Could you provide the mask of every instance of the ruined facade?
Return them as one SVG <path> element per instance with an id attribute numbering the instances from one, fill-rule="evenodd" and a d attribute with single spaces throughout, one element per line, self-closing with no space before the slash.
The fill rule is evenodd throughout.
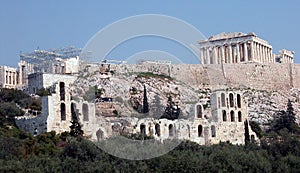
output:
<path id="1" fill-rule="evenodd" d="M 96 112 L 96 103 L 83 100 L 72 100 L 70 86 L 76 79 L 65 76 L 61 76 L 53 85 L 55 89 L 51 95 L 42 98 L 43 107 L 42 114 L 35 117 L 22 117 L 18 118 L 17 123 L 19 127 L 34 134 L 38 134 L 43 132 L 55 130 L 57 132 L 69 131 L 70 122 L 75 115 L 83 126 L 84 134 L 94 141 L 100 140 L 124 133 L 135 134 L 141 134 L 146 136 L 150 136 L 160 141 L 175 138 L 183 140 L 190 140 L 198 143 L 202 145 L 209 145 L 228 141 L 234 144 L 244 144 L 245 140 L 245 125 L 250 131 L 249 135 L 253 140 L 257 140 L 256 134 L 249 129 L 248 119 L 247 101 L 242 96 L 242 92 L 234 91 L 219 90 L 215 91 L 211 94 L 210 101 L 211 105 L 205 108 L 200 102 L 195 104 L 193 110 L 188 117 L 171 120 L 163 118 L 137 118 L 128 116 L 122 117 L 117 117 Z M 113 100 L 110 104 L 114 104 Z"/>
<path id="2" fill-rule="evenodd" d="M 258 37 L 253 33 L 243 34 L 245 33 L 222 33 L 217 35 L 209 37 L 207 40 L 203 40 L 199 41 L 201 62 L 203 64 L 212 64 L 235 63 L 255 62 L 262 63 L 272 63 L 276 62 L 287 63 L 293 63 L 293 56 L 294 54 L 290 51 L 282 50 L 280 53 L 280 57 L 281 61 L 275 61 L 275 57 L 276 55 L 272 53 L 272 46 L 266 41 Z"/>

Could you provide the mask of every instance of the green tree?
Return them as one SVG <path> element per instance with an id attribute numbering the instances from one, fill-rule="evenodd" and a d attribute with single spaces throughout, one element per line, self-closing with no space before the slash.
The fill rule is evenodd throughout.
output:
<path id="1" fill-rule="evenodd" d="M 24 111 L 18 108 L 14 102 L 5 102 L 0 104 L 0 125 L 2 126 L 6 124 L 15 125 L 15 118 L 16 116 L 20 116 L 24 115 Z"/>
<path id="2" fill-rule="evenodd" d="M 143 105 L 143 113 L 148 113 L 149 111 L 149 107 L 147 97 L 147 92 L 145 84 L 144 86 L 144 90 Z"/>
<path id="3" fill-rule="evenodd" d="M 261 128 L 260 129 L 259 123 L 258 123 L 254 121 L 250 121 L 249 124 L 253 132 L 254 131 L 259 139 L 260 138 L 262 137 L 264 133 Z"/>
<path id="4" fill-rule="evenodd" d="M 286 111 L 282 110 L 278 112 L 277 113 L 277 118 L 275 119 L 271 130 L 273 130 L 278 133 L 281 130 L 285 128 L 291 133 L 297 133 L 299 132 L 299 128 L 295 121 L 295 115 L 293 106 L 290 100 L 289 99 L 287 105 L 287 109 Z"/>
<path id="5" fill-rule="evenodd" d="M 78 110 L 72 107 L 71 110 L 72 117 L 70 129 L 70 135 L 74 137 L 82 137 L 84 132 L 83 132 L 81 124 L 80 124 L 78 116 L 79 114 Z"/>
<path id="6" fill-rule="evenodd" d="M 244 126 L 245 132 L 245 144 L 246 146 L 250 144 L 250 139 L 249 130 L 248 121 L 247 119 L 244 123 L 245 128 Z"/>
<path id="7" fill-rule="evenodd" d="M 50 88 L 45 89 L 44 87 L 40 89 L 36 92 L 36 95 L 38 95 L 42 97 L 43 96 L 47 96 L 51 95 Z"/>
<path id="8" fill-rule="evenodd" d="M 178 119 L 179 116 L 181 111 L 179 107 L 173 102 L 171 96 L 169 96 L 168 99 L 167 104 L 167 108 L 166 106 L 165 111 L 163 115 L 163 116 L 160 117 L 163 118 L 164 118 L 172 120 L 177 119 Z"/>

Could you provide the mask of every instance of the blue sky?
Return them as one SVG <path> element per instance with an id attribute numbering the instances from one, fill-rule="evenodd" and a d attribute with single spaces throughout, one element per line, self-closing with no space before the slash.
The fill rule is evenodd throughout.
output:
<path id="1" fill-rule="evenodd" d="M 167 0 L 163 1 L 144 1 L 140 0 L 136 1 L 89 1 L 85 2 L 81 1 L 37 1 L 29 0 L 25 1 L 3 0 L 0 3 L 0 65 L 16 66 L 19 59 L 19 52 L 29 52 L 34 50 L 38 47 L 41 49 L 48 49 L 69 46 L 83 47 L 92 36 L 104 27 L 120 19 L 135 15 L 146 14 L 161 14 L 175 17 L 183 20 L 194 26 L 207 37 L 223 32 L 254 32 L 260 37 L 268 41 L 273 47 L 273 52 L 276 53 L 281 49 L 287 49 L 296 51 L 295 62 L 300 64 L 300 48 L 299 44 L 300 36 L 300 1 L 281 1 L 277 0 L 269 1 L 260 1 L 256 0 L 246 1 L 239 0 L 227 1 L 190 1 L 188 2 Z"/>

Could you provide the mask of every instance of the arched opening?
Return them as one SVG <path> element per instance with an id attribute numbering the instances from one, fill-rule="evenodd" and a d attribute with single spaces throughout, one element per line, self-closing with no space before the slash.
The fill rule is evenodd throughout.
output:
<path id="1" fill-rule="evenodd" d="M 233 94 L 231 92 L 229 95 L 229 99 L 230 107 L 234 107 L 234 103 Z"/>
<path id="2" fill-rule="evenodd" d="M 238 113 L 238 122 L 242 122 L 242 115 L 240 110 Z"/>
<path id="3" fill-rule="evenodd" d="M 145 124 L 141 124 L 140 127 L 140 132 L 142 136 L 143 139 L 146 135 L 146 125 Z"/>
<path id="4" fill-rule="evenodd" d="M 225 110 L 222 110 L 222 114 L 223 120 L 225 123 L 227 121 L 227 117 L 226 112 Z"/>
<path id="5" fill-rule="evenodd" d="M 63 101 L 65 100 L 65 83 L 64 82 L 60 82 L 59 84 L 60 96 L 60 100 Z"/>
<path id="6" fill-rule="evenodd" d="M 202 135 L 203 128 L 202 125 L 198 125 L 198 137 L 201 137 Z"/>
<path id="7" fill-rule="evenodd" d="M 61 117 L 61 121 L 65 121 L 66 119 L 66 108 L 64 103 L 61 103 L 60 108 Z"/>
<path id="8" fill-rule="evenodd" d="M 77 118 L 76 111 L 76 104 L 75 103 L 71 103 L 71 116 L 72 120 L 78 119 Z"/>
<path id="9" fill-rule="evenodd" d="M 160 136 L 160 125 L 159 124 L 155 124 L 155 133 L 159 138 Z"/>
<path id="10" fill-rule="evenodd" d="M 197 114 L 197 118 L 202 118 L 202 106 L 201 105 L 197 105 L 196 107 L 197 111 L 196 110 Z"/>
<path id="11" fill-rule="evenodd" d="M 216 137 L 216 130 L 214 125 L 212 125 L 211 128 L 211 135 L 212 137 Z"/>
<path id="12" fill-rule="evenodd" d="M 234 111 L 232 111 L 230 112 L 231 122 L 234 122 L 235 120 L 235 118 Z"/>
<path id="13" fill-rule="evenodd" d="M 88 104 L 84 103 L 82 106 L 83 117 L 83 121 L 89 121 L 89 113 Z"/>
<path id="14" fill-rule="evenodd" d="M 221 95 L 221 103 L 222 107 L 226 107 L 225 94 L 223 92 Z"/>
<path id="15" fill-rule="evenodd" d="M 36 127 L 34 130 L 34 135 L 37 135 L 38 133 L 38 131 Z"/>
<path id="16" fill-rule="evenodd" d="M 238 108 L 241 108 L 241 98 L 240 94 L 237 94 L 237 104 Z"/>
<path id="17" fill-rule="evenodd" d="M 169 130 L 169 137 L 173 137 L 174 135 L 174 128 L 172 124 L 170 124 L 168 128 Z"/>
<path id="18" fill-rule="evenodd" d="M 98 143 L 99 142 L 104 138 L 104 133 L 100 128 L 96 133 Z"/>

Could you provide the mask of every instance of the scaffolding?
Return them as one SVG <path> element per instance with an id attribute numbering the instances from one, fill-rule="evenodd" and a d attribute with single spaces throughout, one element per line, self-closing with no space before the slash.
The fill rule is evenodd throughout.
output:
<path id="1" fill-rule="evenodd" d="M 45 61 L 50 60 L 55 60 L 58 58 L 65 59 L 79 56 L 81 52 L 82 49 L 80 48 L 76 48 L 72 46 L 68 47 L 60 48 L 46 50 L 42 50 L 38 49 L 28 53 L 20 53 L 20 60 L 25 61 L 29 63 L 35 64 L 39 64 Z"/>

